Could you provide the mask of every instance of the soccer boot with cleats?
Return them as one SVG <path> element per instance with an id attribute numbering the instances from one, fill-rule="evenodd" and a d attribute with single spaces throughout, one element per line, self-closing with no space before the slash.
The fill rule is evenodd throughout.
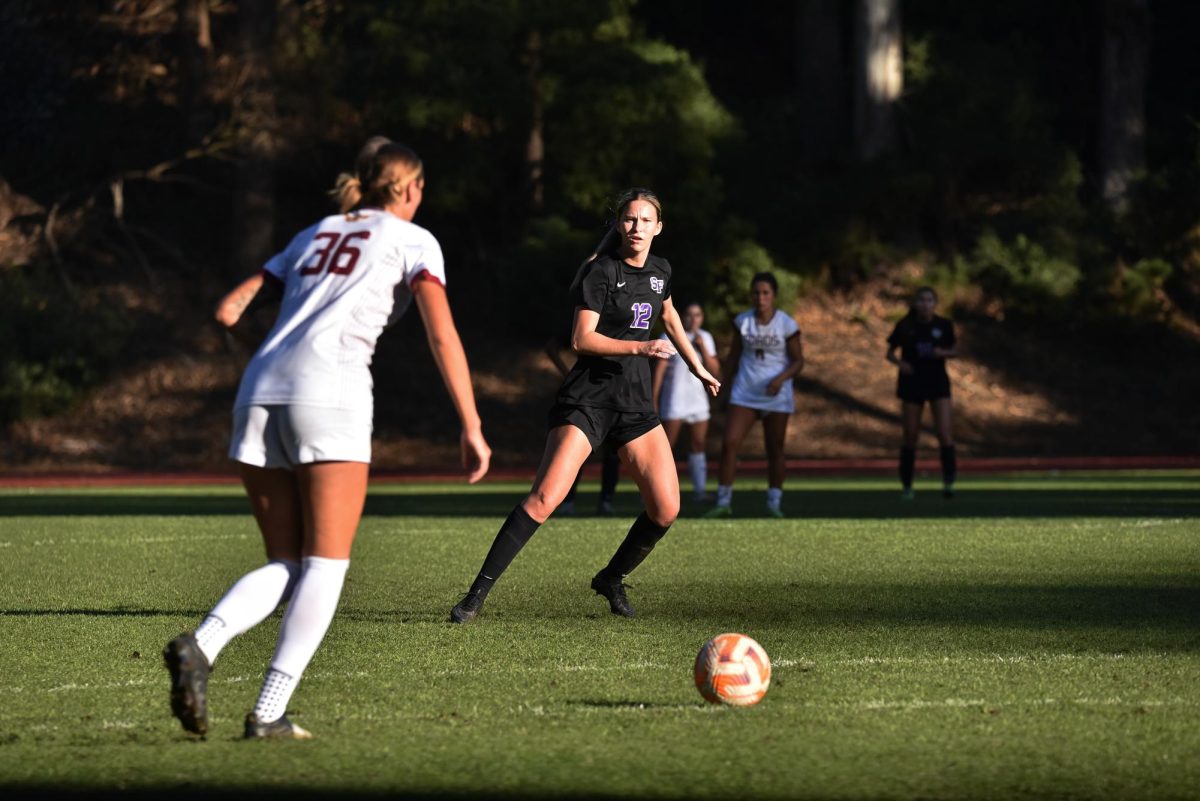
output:
<path id="1" fill-rule="evenodd" d="M 783 519 L 785 516 L 781 509 L 773 507 L 768 506 L 766 510 L 769 517 L 777 519 Z"/>
<path id="2" fill-rule="evenodd" d="M 943 492 L 943 498 L 950 499 L 955 497 L 955 492 L 954 485 L 951 483 L 944 485 Z"/>
<path id="3" fill-rule="evenodd" d="M 911 488 L 907 488 L 902 491 L 901 500 L 907 502 L 915 500 L 915 491 Z"/>
<path id="4" fill-rule="evenodd" d="M 703 518 L 706 519 L 722 519 L 732 517 L 732 510 L 731 506 L 725 505 L 717 505 L 704 513 Z"/>
<path id="5" fill-rule="evenodd" d="M 203 735 L 207 733 L 207 686 L 210 667 L 192 632 L 185 632 L 166 644 L 163 653 L 164 661 L 171 677 L 170 698 L 172 712 L 185 730 L 192 734 Z"/>
<path id="6" fill-rule="evenodd" d="M 486 597 L 486 593 L 468 592 L 451 610 L 449 618 L 450 622 L 458 624 L 468 623 L 478 615 L 482 608 Z"/>
<path id="7" fill-rule="evenodd" d="M 615 512 L 613 502 L 609 500 L 601 500 L 598 504 L 596 514 L 596 516 L 603 517 L 609 517 L 613 516 Z"/>
<path id="8" fill-rule="evenodd" d="M 245 718 L 244 739 L 288 739 L 301 740 L 312 739 L 313 735 L 305 729 L 293 723 L 284 715 L 275 721 L 263 722 L 252 712 Z"/>
<path id="9" fill-rule="evenodd" d="M 626 586 L 620 579 L 614 580 L 606 576 L 602 572 L 594 575 L 590 586 L 596 593 L 602 596 L 608 601 L 611 613 L 615 615 L 631 618 L 636 616 L 636 611 L 630 603 L 626 595 Z"/>

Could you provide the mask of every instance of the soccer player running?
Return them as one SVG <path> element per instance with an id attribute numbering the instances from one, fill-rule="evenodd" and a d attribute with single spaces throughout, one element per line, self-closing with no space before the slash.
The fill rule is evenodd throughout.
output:
<path id="1" fill-rule="evenodd" d="M 915 498 L 913 483 L 916 453 L 924 404 L 932 406 L 942 471 L 944 497 L 953 498 L 956 473 L 956 454 L 952 431 L 952 408 L 950 384 L 944 361 L 957 356 L 955 329 L 951 321 L 935 314 L 938 300 L 936 293 L 931 287 L 920 287 L 914 296 L 908 314 L 899 321 L 887 339 L 887 360 L 898 367 L 897 397 L 902 401 L 901 417 L 903 437 L 899 463 L 899 472 L 905 501 Z"/>
<path id="2" fill-rule="evenodd" d="M 447 301 L 443 255 L 434 235 L 411 222 L 421 202 L 425 183 L 421 160 L 407 147 L 376 136 L 359 152 L 355 175 L 342 174 L 334 191 L 342 211 L 302 231 L 254 277 L 245 281 L 219 302 L 215 317 L 235 335 L 249 341 L 254 307 L 279 300 L 278 318 L 244 370 L 234 408 L 230 457 L 239 463 L 240 475 L 264 541 L 267 563 L 238 580 L 194 629 L 168 642 L 163 653 L 171 678 L 171 709 L 188 733 L 207 733 L 207 677 L 223 647 L 286 603 L 276 648 L 255 706 L 245 719 L 244 737 L 306 739 L 312 736 L 285 716 L 289 700 L 332 621 L 340 597 L 366 495 L 371 448 L 373 401 L 370 365 L 378 336 L 415 298 L 433 354 L 462 424 L 460 447 L 470 483 L 479 480 L 488 470 L 490 454 L 476 409 L 468 365 Z"/>
<path id="3" fill-rule="evenodd" d="M 654 365 L 652 394 L 669 443 L 673 448 L 684 424 L 689 426 L 690 449 L 688 463 L 696 502 L 707 500 L 705 489 L 707 480 L 706 445 L 710 408 L 708 393 L 703 383 L 690 373 L 682 357 L 678 353 L 669 359 L 656 361 Z M 698 303 L 690 303 L 685 307 L 682 319 L 690 341 L 708 371 L 719 377 L 719 367 L 715 342 L 711 334 L 702 328 L 704 317 L 703 307 Z"/>
<path id="4" fill-rule="evenodd" d="M 663 230 L 661 203 L 651 190 L 633 187 L 618 198 L 616 222 L 580 269 L 571 287 L 574 316 L 571 346 L 579 357 L 564 381 L 548 417 L 549 432 L 543 458 L 529 494 L 514 508 L 498 532 L 478 574 L 467 593 L 451 610 L 450 621 L 464 624 L 477 616 L 494 584 L 537 529 L 560 504 L 589 454 L 608 440 L 615 444 L 646 505 L 607 565 L 592 578 L 591 588 L 607 600 L 613 614 L 631 617 L 636 613 L 625 593 L 624 578 L 646 558 L 674 521 L 679 511 L 678 479 L 671 449 L 652 403 L 649 359 L 667 359 L 679 351 L 693 373 L 715 394 L 720 386 L 692 348 L 671 299 L 672 268 L 666 259 L 650 254 L 651 242 Z M 650 338 L 651 328 L 660 315 L 671 342 Z"/>
<path id="5" fill-rule="evenodd" d="M 738 315 L 734 321 L 733 342 L 726 364 L 736 367 L 722 444 L 716 505 L 704 516 L 711 519 L 732 516 L 732 489 L 738 451 L 744 438 L 756 419 L 761 419 L 768 462 L 767 513 L 774 517 L 783 518 L 781 503 L 785 473 L 784 446 L 788 421 L 794 409 L 793 378 L 803 369 L 804 359 L 799 326 L 792 318 L 775 307 L 778 284 L 773 274 L 764 271 L 753 276 L 749 287 L 754 308 Z"/>
<path id="6" fill-rule="evenodd" d="M 615 447 L 607 442 L 601 449 L 601 483 L 596 512 L 597 516 L 611 516 L 614 512 L 615 495 L 620 473 L 620 458 Z M 564 343 L 557 332 L 545 344 L 544 351 L 565 380 L 571 371 L 559 352 Z M 558 509 L 559 514 L 570 516 L 575 514 L 575 500 L 579 484 L 583 475 L 582 467 Z M 571 322 L 561 326 L 561 335 L 565 337 L 565 347 L 570 348 Z"/>

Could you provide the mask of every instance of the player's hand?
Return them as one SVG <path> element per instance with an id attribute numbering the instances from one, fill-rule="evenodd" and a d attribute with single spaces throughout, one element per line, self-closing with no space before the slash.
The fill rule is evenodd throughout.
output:
<path id="1" fill-rule="evenodd" d="M 483 436 L 481 429 L 471 431 L 464 429 L 460 437 L 460 444 L 463 468 L 468 472 L 468 483 L 472 484 L 478 482 L 488 471 L 490 464 L 491 450 Z"/>
<path id="2" fill-rule="evenodd" d="M 721 383 L 705 368 L 701 366 L 698 371 L 693 374 L 703 383 L 708 391 L 714 398 L 718 396 L 721 388 Z"/>
<path id="3" fill-rule="evenodd" d="M 663 339 L 655 339 L 642 343 L 639 347 L 637 354 L 651 358 L 668 359 L 676 354 L 676 350 L 672 344 L 667 340 Z"/>
<path id="4" fill-rule="evenodd" d="M 914 372 L 914 368 L 909 362 L 901 360 L 898 363 L 899 370 L 901 374 L 908 375 L 912 375 Z"/>
<path id="5" fill-rule="evenodd" d="M 768 396 L 775 396 L 780 392 L 783 382 L 777 378 L 769 382 L 766 388 L 766 392 Z"/>

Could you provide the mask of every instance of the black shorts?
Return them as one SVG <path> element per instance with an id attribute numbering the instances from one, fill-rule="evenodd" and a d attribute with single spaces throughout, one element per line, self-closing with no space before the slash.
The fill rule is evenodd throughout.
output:
<path id="1" fill-rule="evenodd" d="M 896 393 L 897 397 L 908 403 L 922 403 L 951 397 L 951 392 L 949 379 L 946 373 L 935 374 L 929 375 L 910 375 L 900 374 Z"/>
<path id="2" fill-rule="evenodd" d="M 615 447 L 620 447 L 638 438 L 661 424 L 659 416 L 653 412 L 635 412 L 595 407 L 556 403 L 548 412 L 548 428 L 552 429 L 565 425 L 573 425 L 582 431 L 595 452 L 607 441 Z"/>

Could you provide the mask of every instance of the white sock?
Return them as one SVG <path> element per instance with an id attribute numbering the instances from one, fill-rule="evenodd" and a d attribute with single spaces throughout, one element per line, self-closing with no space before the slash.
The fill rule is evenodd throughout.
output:
<path id="1" fill-rule="evenodd" d="M 279 719 L 286 711 L 287 705 L 298 683 L 298 679 L 272 668 L 268 670 L 253 712 L 261 722 L 272 722 Z"/>
<path id="2" fill-rule="evenodd" d="M 706 466 L 706 453 L 698 452 L 700 453 L 690 453 L 688 458 L 689 470 L 694 489 L 694 494 L 698 497 L 703 495 L 705 491 L 707 475 Z"/>
<path id="3" fill-rule="evenodd" d="M 278 643 L 260 698 L 266 697 L 270 688 L 272 694 L 282 694 L 280 701 L 271 701 L 271 710 L 278 708 L 282 716 L 292 692 L 323 639 L 332 621 L 340 598 L 349 561 L 312 556 L 303 559 L 303 570 L 281 624 Z M 292 680 L 278 693 L 279 681 L 268 688 L 272 673 L 280 673 Z"/>
<path id="4" fill-rule="evenodd" d="M 732 499 L 732 487 L 728 485 L 718 485 L 717 492 L 717 506 L 730 507 Z"/>
<path id="5" fill-rule="evenodd" d="M 270 615 L 288 597 L 300 573 L 300 567 L 297 563 L 283 560 L 272 560 L 265 565 L 243 576 L 231 587 L 197 628 L 195 634 L 198 645 L 211 666 L 219 653 L 230 640 L 253 627 Z"/>
<path id="6" fill-rule="evenodd" d="M 780 509 L 783 491 L 782 488 L 774 487 L 770 487 L 767 491 L 767 507 L 772 510 L 778 511 Z"/>

